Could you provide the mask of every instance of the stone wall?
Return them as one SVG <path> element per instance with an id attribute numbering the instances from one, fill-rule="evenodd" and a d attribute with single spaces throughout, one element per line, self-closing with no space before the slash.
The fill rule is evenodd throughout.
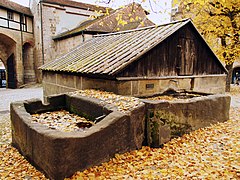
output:
<path id="1" fill-rule="evenodd" d="M 110 91 L 116 93 L 117 93 L 117 82 L 112 80 L 96 79 L 88 78 L 80 76 L 60 73 L 62 74 L 50 72 L 43 72 L 43 88 L 44 98 L 45 100 L 47 96 L 55 94 L 59 94 L 78 90 L 87 89 L 100 89 Z"/>
<path id="2" fill-rule="evenodd" d="M 6 46 L 2 43 L 4 42 L 0 42 L 0 58 L 2 62 L 4 65 L 5 67 L 6 65 L 6 61 L 8 56 L 7 55 L 7 51 Z"/>
<path id="3" fill-rule="evenodd" d="M 140 78 L 117 78 L 119 81 L 118 93 L 124 95 L 141 96 L 145 96 L 162 93 L 169 89 L 172 89 L 176 91 L 183 90 L 198 92 L 208 93 L 212 93 L 214 94 L 219 93 L 223 93 L 225 92 L 226 80 L 226 75 L 222 74 L 224 75 L 210 75 L 188 76 L 175 76 L 151 78 L 152 77 Z"/>
<path id="4" fill-rule="evenodd" d="M 34 34 L 36 43 L 35 44 L 36 60 L 35 64 L 39 67 L 46 62 L 50 61 L 54 59 L 64 53 L 68 52 L 68 50 L 73 48 L 81 43 L 81 36 L 75 38 L 71 38 L 71 40 L 63 40 L 61 44 L 53 40 L 53 37 L 63 32 L 74 28 L 84 21 L 88 19 L 90 15 L 97 15 L 95 12 L 88 10 L 71 7 L 61 5 L 42 2 L 38 0 L 32 0 L 30 6 L 32 12 L 34 16 Z M 41 81 L 41 73 L 39 70 L 37 73 L 38 80 Z"/>
<path id="5" fill-rule="evenodd" d="M 124 79 L 115 80 L 99 79 L 89 78 L 75 75 L 60 73 L 51 72 L 43 71 L 43 89 L 45 97 L 50 95 L 68 92 L 85 89 L 99 89 L 113 92 L 117 94 L 123 95 L 140 96 L 144 96 L 162 93 L 167 90 L 172 89 L 177 91 L 181 90 L 185 90 L 198 92 L 209 93 L 225 93 L 225 83 L 226 75 L 211 75 L 199 76 L 179 77 L 157 78 L 153 79 L 149 78 L 143 79 Z"/>
<path id="6" fill-rule="evenodd" d="M 92 35 L 88 34 L 83 34 L 81 35 L 82 34 L 71 37 L 65 38 L 67 39 L 54 40 L 55 56 L 55 58 L 67 53 L 68 52 L 82 43 L 82 42 L 87 41 L 87 40 L 92 38 Z"/>
<path id="7" fill-rule="evenodd" d="M 34 63 L 34 50 L 33 46 L 29 43 L 25 43 L 23 46 L 23 59 L 24 75 L 24 84 L 32 83 L 36 82 L 35 70 Z"/>
<path id="8" fill-rule="evenodd" d="M 30 6 L 31 11 L 34 17 L 33 27 L 34 35 L 35 44 L 34 49 L 34 63 L 36 68 L 35 69 L 36 76 L 37 82 L 41 82 L 42 80 L 42 74 L 40 70 L 37 69 L 42 65 L 43 65 L 43 61 L 42 46 L 42 38 L 41 21 L 41 8 L 38 1 L 40 0 L 31 0 L 30 3 L 31 3 Z"/>

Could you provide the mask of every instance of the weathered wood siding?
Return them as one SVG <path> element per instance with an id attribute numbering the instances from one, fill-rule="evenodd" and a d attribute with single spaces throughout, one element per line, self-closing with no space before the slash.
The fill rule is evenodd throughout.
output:
<path id="1" fill-rule="evenodd" d="M 182 28 L 178 31 L 166 39 L 166 40 L 155 47 L 136 61 L 132 63 L 120 72 L 117 76 L 120 77 L 144 77 L 179 76 L 199 75 L 216 74 L 226 74 L 224 69 L 218 60 L 208 47 L 204 41 L 198 34 L 191 24 L 189 24 Z"/>

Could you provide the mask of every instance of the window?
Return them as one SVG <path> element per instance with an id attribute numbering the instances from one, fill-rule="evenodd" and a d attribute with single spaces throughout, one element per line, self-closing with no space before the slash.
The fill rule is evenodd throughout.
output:
<path id="1" fill-rule="evenodd" d="M 7 15 L 8 19 L 10 20 L 14 20 L 14 16 L 13 12 L 9 11 L 8 10 Z"/>
<path id="2" fill-rule="evenodd" d="M 25 17 L 22 13 L 20 16 L 20 22 L 23 24 L 25 24 Z"/>
<path id="3" fill-rule="evenodd" d="M 5 71 L 6 70 L 0 69 L 0 79 L 2 80 L 6 80 L 6 76 Z"/>
<path id="4" fill-rule="evenodd" d="M 154 89 L 154 84 L 146 84 L 146 90 Z"/>

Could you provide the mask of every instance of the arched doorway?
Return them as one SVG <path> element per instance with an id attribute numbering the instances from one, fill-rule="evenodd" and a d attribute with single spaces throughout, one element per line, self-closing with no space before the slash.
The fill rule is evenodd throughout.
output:
<path id="1" fill-rule="evenodd" d="M 238 84 L 239 86 L 239 83 L 240 79 L 239 81 L 240 75 L 240 64 L 239 66 L 235 66 L 233 69 L 232 78 L 232 84 Z"/>
<path id="2" fill-rule="evenodd" d="M 25 43 L 23 46 L 23 59 L 24 75 L 24 82 L 25 84 L 33 82 L 36 82 L 36 79 L 34 67 L 34 59 L 33 48 L 31 44 L 29 43 Z"/>
<path id="3" fill-rule="evenodd" d="M 12 39 L 9 37 L 5 35 L 0 33 L 0 58 L 4 65 L 5 65 L 6 75 L 6 87 L 9 88 L 15 88 L 17 87 L 16 72 L 15 62 L 15 58 L 14 54 L 16 49 L 16 42 Z"/>

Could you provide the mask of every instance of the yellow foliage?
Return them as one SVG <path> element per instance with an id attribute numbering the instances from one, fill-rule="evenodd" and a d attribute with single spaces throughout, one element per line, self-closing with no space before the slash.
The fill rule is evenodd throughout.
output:
<path id="1" fill-rule="evenodd" d="M 134 22 L 134 18 L 131 17 L 130 20 L 130 22 Z"/>
<path id="2" fill-rule="evenodd" d="M 183 18 L 190 17 L 198 29 L 202 34 L 206 40 L 213 50 L 221 60 L 227 64 L 231 64 L 240 57 L 240 41 L 239 37 L 240 33 L 239 29 L 240 21 L 240 0 L 227 0 L 229 1 L 223 0 L 181 0 L 179 3 L 183 10 Z"/>

